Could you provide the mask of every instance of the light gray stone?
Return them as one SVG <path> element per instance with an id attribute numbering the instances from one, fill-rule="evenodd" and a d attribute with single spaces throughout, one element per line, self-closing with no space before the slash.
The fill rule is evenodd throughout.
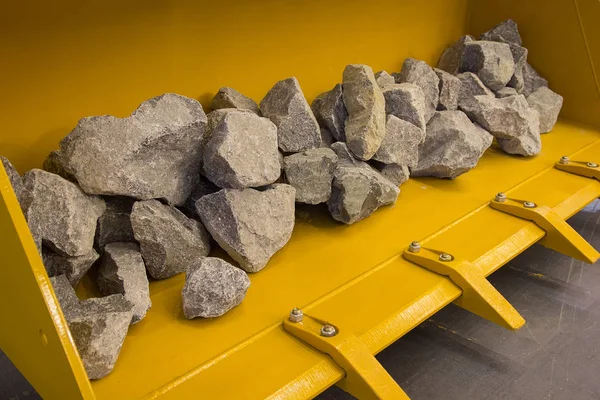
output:
<path id="1" fill-rule="evenodd" d="M 149 200 L 135 203 L 131 215 L 131 221 L 135 238 L 140 244 L 141 253 L 148 272 L 153 279 L 165 279 L 185 271 L 193 261 L 199 257 L 208 255 L 210 251 L 210 239 L 207 232 L 200 222 L 189 218 L 173 207 L 161 203 L 155 200 Z"/>
<path id="2" fill-rule="evenodd" d="M 479 39 L 489 41 L 503 42 L 509 44 L 515 44 L 522 47 L 522 40 L 520 36 L 516 22 L 511 19 L 502 22 L 494 27 L 490 30 L 482 34 Z"/>
<path id="3" fill-rule="evenodd" d="M 232 189 L 224 189 L 216 193 L 202 197 L 196 204 L 197 211 L 206 227 L 218 244 L 247 272 L 257 272 L 264 268 L 271 257 L 285 245 L 291 237 L 295 221 L 295 190 L 292 186 L 284 184 L 275 184 L 262 191 L 247 189 L 242 190 Z"/>
<path id="4" fill-rule="evenodd" d="M 47 157 L 44 161 L 42 169 L 60 176 L 72 182 L 77 183 L 76 178 L 66 170 L 63 163 L 61 158 L 61 154 L 59 150 L 53 150 Z"/>
<path id="5" fill-rule="evenodd" d="M 107 244 L 119 242 L 135 242 L 130 217 L 132 209 L 135 199 L 121 196 L 105 196 L 104 200 L 106 204 L 106 210 L 98 219 L 95 237 L 95 246 L 98 251 L 102 251 Z"/>
<path id="6" fill-rule="evenodd" d="M 371 67 L 360 64 L 352 64 L 345 67 L 343 74 L 343 98 L 348 114 L 345 125 L 346 141 L 348 147 L 360 160 L 369 160 L 378 149 L 385 134 L 386 115 L 385 110 L 385 99 L 376 81 Z"/>
<path id="7" fill-rule="evenodd" d="M 221 87 L 212 100 L 212 106 L 213 110 L 222 109 L 230 109 L 228 108 L 247 110 L 257 114 L 257 115 L 261 115 L 259 108 L 256 102 L 230 87 Z"/>
<path id="8" fill-rule="evenodd" d="M 423 142 L 425 138 L 425 132 L 411 123 L 400 119 L 393 115 L 389 115 L 387 119 L 386 128 L 386 135 L 377 153 L 373 156 L 373 160 L 379 161 L 388 164 L 398 164 L 407 166 L 411 168 L 416 167 L 418 160 L 418 150 L 419 144 Z"/>
<path id="9" fill-rule="evenodd" d="M 34 169 L 25 174 L 23 178 L 25 189 L 25 194 L 23 202 L 24 213 L 33 236 L 41 239 L 45 245 L 64 256 L 81 256 L 88 255 L 93 247 L 96 228 L 98 218 L 104 213 L 106 207 L 104 202 L 100 197 L 84 194 L 77 185 L 57 175 L 38 169 Z"/>
<path id="10" fill-rule="evenodd" d="M 25 188 L 23 180 L 17 171 L 8 159 L 0 155 L 0 161 L 1 161 L 7 175 L 16 197 L 20 204 L 22 204 L 24 199 L 25 193 L 24 194 Z"/>
<path id="11" fill-rule="evenodd" d="M 541 87 L 548 87 L 548 81 L 544 78 L 526 61 L 523 71 L 523 78 L 524 82 L 522 94 L 526 97 L 529 97 L 530 95 Z"/>
<path id="12" fill-rule="evenodd" d="M 48 248 L 44 247 L 42 251 L 44 265 L 49 276 L 53 276 L 64 275 L 73 287 L 75 287 L 89 270 L 99 257 L 99 255 L 93 248 L 89 253 L 82 256 L 69 257 L 58 254 Z"/>
<path id="13" fill-rule="evenodd" d="M 425 99 L 425 122 L 427 122 L 434 114 L 439 102 L 439 79 L 437 75 L 429 65 L 423 61 L 412 58 L 407 58 L 404 62 L 400 74 L 393 74 L 397 83 L 412 83 L 420 87 L 423 91 Z"/>
<path id="14" fill-rule="evenodd" d="M 540 123 L 540 133 L 546 133 L 551 131 L 555 124 L 563 104 L 563 97 L 544 86 L 542 86 L 526 98 L 530 107 L 538 111 Z"/>
<path id="15" fill-rule="evenodd" d="M 209 194 L 215 193 L 221 189 L 215 185 L 206 178 L 200 174 L 199 182 L 193 190 L 190 196 L 186 201 L 183 207 L 184 212 L 190 217 L 195 219 L 199 219 L 199 216 L 197 214 L 195 205 L 198 200 L 202 197 Z M 281 163 L 281 156 L 280 161 Z"/>
<path id="16" fill-rule="evenodd" d="M 474 72 L 488 88 L 492 90 L 498 90 L 503 87 L 509 82 L 515 71 L 515 65 L 509 44 L 489 41 L 473 41 L 465 44 L 461 64 L 461 72 Z"/>
<path id="17" fill-rule="evenodd" d="M 527 49 L 518 45 L 510 44 L 510 49 L 513 56 L 513 60 L 515 64 L 515 68 L 514 73 L 507 85 L 509 87 L 515 88 L 520 94 L 524 89 L 525 85 L 524 78 L 524 70 L 526 66 L 528 53 Z"/>
<path id="18" fill-rule="evenodd" d="M 317 149 L 311 149 L 304 152 L 291 155 L 284 158 L 284 169 L 287 182 L 296 189 L 296 201 L 309 204 L 317 204 L 325 202 L 330 198 L 333 175 L 337 164 L 337 156 L 334 151 L 328 148 L 321 148 Z"/>
<path id="19" fill-rule="evenodd" d="M 383 90 L 383 94 L 385 99 L 385 109 L 387 115 L 393 115 L 401 119 L 411 123 L 424 130 L 426 125 L 425 118 L 425 98 L 422 90 L 419 86 L 409 83 L 387 85 Z"/>
<path id="20" fill-rule="evenodd" d="M 134 197 L 141 200 L 156 198 L 166 199 L 170 204 L 179 205 L 183 204 L 196 184 L 200 170 L 201 150 L 205 134 L 206 116 L 199 102 L 193 99 L 174 94 L 166 94 L 146 101 L 127 118 L 117 118 L 113 116 L 88 117 L 80 120 L 77 126 L 60 144 L 61 158 L 67 171 L 75 176 L 82 189 L 88 194 L 119 195 Z"/>
<path id="21" fill-rule="evenodd" d="M 185 283 L 182 293 L 182 299 L 183 311 L 186 318 L 191 319 L 198 317 L 207 318 L 212 318 L 221 316 L 242 302 L 250 285 L 250 280 L 245 272 L 221 259 L 209 257 L 204 257 L 197 260 L 187 271 Z"/>
<path id="22" fill-rule="evenodd" d="M 387 164 L 376 162 L 374 166 L 383 176 L 396 185 L 400 186 L 409 179 L 410 175 L 410 171 L 408 166 L 396 164 Z"/>
<path id="23" fill-rule="evenodd" d="M 437 67 L 438 68 L 447 72 L 453 75 L 458 74 L 460 69 L 463 51 L 466 43 L 476 40 L 472 36 L 468 35 L 463 36 L 456 42 L 450 47 L 444 50 L 438 62 Z"/>
<path id="24" fill-rule="evenodd" d="M 378 71 L 380 72 L 375 73 L 375 78 L 377 83 L 380 87 L 382 89 L 386 86 L 395 84 L 395 78 L 391 75 L 385 71 Z"/>
<path id="25" fill-rule="evenodd" d="M 462 111 L 438 111 L 427 125 L 426 140 L 419 150 L 419 161 L 417 167 L 411 170 L 411 176 L 431 176 L 439 178 L 455 178 L 476 166 L 480 158 L 493 141 L 493 136 L 477 125 L 472 123 Z"/>
<path id="26" fill-rule="evenodd" d="M 470 103 L 474 102 L 474 97 L 477 96 L 483 95 L 492 97 L 494 94 L 491 90 L 487 88 L 475 74 L 470 72 L 466 72 L 458 75 L 457 76 L 461 82 L 461 86 L 458 101 L 458 106 L 461 110 L 466 107 L 468 108 Z"/>
<path id="27" fill-rule="evenodd" d="M 138 245 L 131 243 L 111 243 L 106 246 L 100 265 L 98 269 L 97 282 L 98 286 L 103 295 L 122 294 L 124 298 L 133 304 L 131 324 L 134 324 L 142 320 L 152 305 L 150 297 L 149 284 L 143 259 L 140 253 Z"/>
<path id="28" fill-rule="evenodd" d="M 260 117 L 251 112 L 230 112 L 215 126 L 205 147 L 203 158 L 205 176 L 216 185 L 222 188 L 233 188 L 242 189 L 248 187 L 258 187 L 270 184 L 276 181 L 280 175 L 280 170 L 277 131 L 275 124 L 268 119 Z"/>
<path id="29" fill-rule="evenodd" d="M 333 89 L 318 96 L 315 99 L 311 105 L 311 108 L 320 126 L 325 129 L 334 137 L 336 141 L 346 141 L 344 124 L 348 115 L 346 108 L 343 101 L 343 93 L 341 84 L 336 84 Z"/>
<path id="30" fill-rule="evenodd" d="M 462 84 L 461 80 L 455 76 L 441 69 L 435 68 L 434 71 L 439 79 L 439 102 L 436 109 L 440 111 L 447 110 L 456 110 L 458 106 L 458 100 Z"/>
<path id="31" fill-rule="evenodd" d="M 321 143 L 320 129 L 317 121 L 310 107 L 307 102 L 297 79 L 294 77 L 277 82 L 273 87 L 266 95 L 260 104 L 260 109 L 265 117 L 269 118 L 277 127 L 278 140 L 280 149 L 285 152 L 298 152 L 313 148 L 319 147 Z"/>
<path id="32" fill-rule="evenodd" d="M 496 97 L 498 98 L 502 98 L 511 96 L 515 96 L 519 94 L 515 88 L 507 86 L 495 92 Z"/>
<path id="33" fill-rule="evenodd" d="M 331 199 L 326 203 L 333 218 L 346 224 L 352 224 L 366 218 L 381 206 L 394 204 L 400 192 L 399 188 L 375 169 L 365 162 L 354 159 L 348 150 L 345 143 L 337 142 L 331 146 L 338 156 L 338 164 L 334 176 Z"/>

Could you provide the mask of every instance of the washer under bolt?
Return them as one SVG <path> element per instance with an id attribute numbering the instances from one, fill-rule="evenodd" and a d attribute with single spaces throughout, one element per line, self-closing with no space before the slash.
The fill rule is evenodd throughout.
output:
<path id="1" fill-rule="evenodd" d="M 567 156 L 562 156 L 559 161 L 560 164 L 568 164 L 570 161 L 569 157 Z"/>
<path id="2" fill-rule="evenodd" d="M 538 206 L 533 202 L 529 201 L 525 201 L 523 204 L 524 207 L 527 208 L 535 208 Z"/>
<path id="3" fill-rule="evenodd" d="M 409 246 L 409 252 L 413 253 L 417 253 L 421 250 L 421 246 L 419 242 L 417 241 L 413 241 Z"/>
<path id="4" fill-rule="evenodd" d="M 598 166 L 598 164 L 593 162 L 588 162 L 587 161 L 586 166 L 592 168 L 597 168 Z"/>
<path id="5" fill-rule="evenodd" d="M 303 319 L 303 312 L 302 310 L 298 308 L 294 308 L 290 313 L 289 318 L 290 321 L 295 322 L 301 322 Z"/>
<path id="6" fill-rule="evenodd" d="M 320 332 L 321 336 L 328 337 L 332 337 L 336 335 L 337 335 L 338 331 L 337 330 L 334 326 L 327 324 L 322 327 Z"/>
<path id="7" fill-rule="evenodd" d="M 443 262 L 448 262 L 453 260 L 453 256 L 447 253 L 441 253 L 439 256 L 439 260 Z"/>
<path id="8" fill-rule="evenodd" d="M 502 192 L 498 192 L 495 197 L 495 201 L 500 202 L 505 202 L 507 198 L 506 194 Z"/>

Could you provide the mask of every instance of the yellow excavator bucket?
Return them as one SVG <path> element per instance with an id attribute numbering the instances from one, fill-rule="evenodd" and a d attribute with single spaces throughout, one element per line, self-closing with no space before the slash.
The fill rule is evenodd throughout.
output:
<path id="1" fill-rule="evenodd" d="M 398 202 L 349 227 L 332 221 L 324 208 L 300 208 L 292 238 L 262 272 L 250 275 L 251 286 L 243 303 L 219 319 L 185 320 L 180 302 L 184 275 L 150 283 L 152 306 L 143 322 L 131 327 L 113 372 L 97 382 L 88 379 L 5 171 L 0 166 L 0 347 L 44 399 L 179 399 L 190 398 L 253 399 L 309 399 L 335 384 L 360 398 L 407 398 L 373 356 L 451 302 L 512 330 L 527 322 L 485 278 L 536 242 L 578 259 L 594 263 L 599 254 L 564 221 L 600 195 L 600 182 L 596 163 L 600 163 L 600 3 L 596 0 L 516 1 L 468 0 L 280 1 L 80 1 L 64 0 L 56 2 L 13 2 L 4 6 L 0 21 L 3 54 L 0 70 L 2 78 L 0 151 L 22 172 L 37 166 L 83 116 L 108 114 L 125 116 L 143 100 L 169 91 L 200 99 L 206 108 L 218 88 L 231 85 L 258 102 L 276 81 L 296 75 L 309 101 L 341 80 L 342 69 L 349 63 L 369 64 L 375 70 L 399 71 L 405 57 L 414 57 L 435 65 L 441 52 L 463 34 L 477 35 L 509 17 L 517 22 L 531 63 L 565 99 L 561 117 L 551 133 L 543 135 L 543 151 L 535 157 L 510 156 L 492 145 L 475 168 L 455 179 L 413 178 L 402 185 Z M 84 284 L 78 290 L 83 297 L 91 290 Z"/>

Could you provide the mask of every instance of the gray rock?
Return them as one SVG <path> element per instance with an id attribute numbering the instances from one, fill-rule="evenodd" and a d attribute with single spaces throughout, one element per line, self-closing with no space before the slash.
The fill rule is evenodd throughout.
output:
<path id="1" fill-rule="evenodd" d="M 250 285 L 250 280 L 245 272 L 221 259 L 209 257 L 203 257 L 196 261 L 186 273 L 186 279 L 182 294 L 183 311 L 186 318 L 191 319 L 198 317 L 212 318 L 221 316 L 242 302 Z"/>
<path id="2" fill-rule="evenodd" d="M 269 119 L 260 117 L 251 112 L 230 112 L 215 126 L 205 147 L 203 158 L 205 176 L 216 185 L 222 188 L 233 188 L 242 189 L 248 187 L 259 187 L 273 183 L 279 178 L 280 174 L 277 128 Z"/>
<path id="3" fill-rule="evenodd" d="M 88 194 L 121 195 L 144 200 L 155 198 L 164 198 L 171 204 L 179 205 L 183 204 L 196 184 L 200 170 L 201 150 L 207 120 L 199 101 L 175 94 L 167 94 L 145 101 L 128 118 L 118 118 L 111 116 L 88 117 L 80 120 L 77 126 L 60 144 L 61 158 L 67 171 L 75 176 L 83 190 Z"/>
<path id="4" fill-rule="evenodd" d="M 466 72 L 458 75 L 457 76 L 461 82 L 461 86 L 458 101 L 458 106 L 461 110 L 466 107 L 468 107 L 470 103 L 474 102 L 474 97 L 482 95 L 493 97 L 494 93 L 485 86 L 478 77 L 478 76 L 470 72 Z"/>
<path id="5" fill-rule="evenodd" d="M 501 148 L 508 153 L 529 156 L 537 154 L 541 151 L 541 142 L 539 126 L 539 113 L 528 105 L 527 101 L 523 95 L 518 95 L 498 99 L 490 96 L 475 96 L 475 100 L 464 109 L 468 116 L 496 137 Z"/>
<path id="6" fill-rule="evenodd" d="M 44 244 L 60 254 L 66 256 L 81 256 L 88 255 L 93 247 L 96 228 L 98 218 L 104 213 L 106 207 L 104 202 L 100 197 L 84 194 L 77 185 L 57 175 L 39 169 L 35 169 L 28 172 L 23 178 L 25 189 L 25 194 L 23 203 L 24 213 L 33 236 L 41 238 Z"/>
<path id="7" fill-rule="evenodd" d="M 312 110 L 316 119 L 321 127 L 327 129 L 330 134 L 338 141 L 346 141 L 344 124 L 348 115 L 343 99 L 342 85 L 337 83 L 333 89 L 318 96 L 315 99 L 311 105 Z"/>
<path id="8" fill-rule="evenodd" d="M 285 245 L 291 237 L 295 221 L 295 190 L 292 186 L 284 184 L 275 184 L 262 191 L 247 189 L 242 190 L 232 189 L 225 189 L 213 194 L 202 197 L 196 204 L 197 211 L 206 227 L 218 244 L 247 272 L 257 272 L 264 268 L 271 257 Z"/>
<path id="9" fill-rule="evenodd" d="M 523 71 L 523 78 L 524 82 L 522 94 L 526 97 L 529 97 L 530 95 L 541 87 L 548 87 L 548 81 L 538 74 L 536 70 L 526 61 Z"/>
<path id="10" fill-rule="evenodd" d="M 49 276 L 53 276 L 64 275 L 73 287 L 75 287 L 89 270 L 99 257 L 99 255 L 93 248 L 88 254 L 81 256 L 69 257 L 60 255 L 49 249 L 44 247 L 42 252 L 44 265 Z"/>
<path id="11" fill-rule="evenodd" d="M 346 141 L 348 147 L 359 159 L 368 160 L 373 156 L 378 149 L 385 134 L 385 124 L 386 120 L 385 107 L 385 99 L 376 81 L 371 67 L 360 64 L 352 64 L 345 67 L 343 74 L 343 98 L 348 114 L 345 125 Z"/>
<path id="12" fill-rule="evenodd" d="M 490 30 L 482 34 L 479 39 L 489 41 L 503 42 L 509 44 L 515 44 L 522 47 L 522 41 L 518 29 L 516 22 L 511 19 L 509 19 L 497 25 Z"/>
<path id="13" fill-rule="evenodd" d="M 386 86 L 395 84 L 395 78 L 391 75 L 385 71 L 378 71 L 380 72 L 375 73 L 375 78 L 377 83 L 380 87 L 382 89 Z"/>
<path id="14" fill-rule="evenodd" d="M 458 74 L 460 69 L 463 51 L 466 43 L 468 43 L 475 40 L 473 36 L 467 35 L 461 37 L 454 45 L 444 50 L 438 62 L 437 67 L 438 68 L 447 72 L 453 75 Z"/>
<path id="15" fill-rule="evenodd" d="M 106 246 L 98 271 L 97 282 L 99 288 L 103 295 L 122 294 L 124 298 L 133 304 L 133 314 L 131 323 L 134 324 L 142 320 L 152 305 L 150 297 L 149 282 L 146 274 L 146 270 L 138 245 L 131 243 L 111 243 Z"/>
<path id="16" fill-rule="evenodd" d="M 408 166 L 396 164 L 387 164 L 376 162 L 375 168 L 386 178 L 396 185 L 400 186 L 409 179 L 410 175 L 410 171 Z"/>
<path id="17" fill-rule="evenodd" d="M 260 109 L 265 117 L 269 118 L 277 127 L 278 140 L 280 149 L 285 152 L 297 152 L 321 146 L 321 139 L 319 125 L 305 98 L 298 81 L 295 77 L 293 77 L 277 82 L 260 103 Z"/>
<path id="18" fill-rule="evenodd" d="M 507 84 L 507 86 L 514 88 L 520 93 L 524 90 L 525 83 L 524 82 L 524 70 L 527 64 L 527 60 L 528 50 L 525 48 L 514 44 L 510 44 L 510 49 L 513 56 L 513 60 L 515 64 L 515 68 L 514 73 L 510 80 Z"/>
<path id="19" fill-rule="evenodd" d="M 311 149 L 304 152 L 291 155 L 284 158 L 284 169 L 287 182 L 296 189 L 296 201 L 309 204 L 317 204 L 325 202 L 330 198 L 333 175 L 337 164 L 337 156 L 330 148 L 320 148 L 318 149 Z"/>
<path id="20" fill-rule="evenodd" d="M 373 156 L 373 160 L 379 161 L 388 164 L 398 164 L 407 166 L 411 168 L 416 167 L 418 160 L 418 150 L 419 144 L 423 142 L 425 138 L 425 132 L 411 123 L 400 119 L 393 115 L 389 115 L 387 119 L 386 128 L 386 135 L 377 153 Z"/>
<path id="21" fill-rule="evenodd" d="M 461 80 L 447 72 L 443 70 L 435 68 L 434 71 L 439 79 L 439 102 L 436 109 L 440 111 L 447 110 L 456 110 L 458 106 L 458 100 L 462 84 Z"/>
<path id="22" fill-rule="evenodd" d="M 394 74 L 397 83 L 412 83 L 420 87 L 423 91 L 425 99 L 425 122 L 427 122 L 434 114 L 439 102 L 439 79 L 437 75 L 429 65 L 423 61 L 412 58 L 407 58 L 404 62 L 400 74 Z"/>
<path id="23" fill-rule="evenodd" d="M 320 147 L 322 147 L 329 148 L 336 140 L 328 129 L 326 128 L 321 127 L 320 132 L 321 132 L 322 142 Z"/>
<path id="24" fill-rule="evenodd" d="M 333 143 L 332 148 L 338 156 L 338 164 L 334 176 L 331 199 L 326 203 L 333 218 L 346 224 L 352 224 L 367 217 L 380 207 L 395 203 L 400 191 L 398 187 L 375 169 L 366 163 L 353 158 L 344 142 Z"/>
<path id="25" fill-rule="evenodd" d="M 69 281 L 65 275 L 57 275 L 49 278 L 51 284 L 55 295 L 64 314 L 66 314 L 70 308 L 79 306 L 80 301 L 76 294 L 72 286 Z"/>
<path id="26" fill-rule="evenodd" d="M 141 252 L 148 272 L 153 279 L 165 279 L 185 271 L 193 261 L 200 257 L 208 255 L 210 251 L 210 237 L 200 222 L 189 218 L 173 207 L 161 203 L 155 200 L 150 200 L 135 203 L 131 216 L 131 221 L 135 238 L 140 244 Z"/>
<path id="27" fill-rule="evenodd" d="M 256 102 L 230 87 L 221 87 L 212 100 L 212 106 L 213 110 L 230 108 L 237 109 L 247 110 L 257 114 L 257 115 L 261 115 L 259 108 Z"/>
<path id="28" fill-rule="evenodd" d="M 480 158 L 493 141 L 493 136 L 477 125 L 472 123 L 462 111 L 441 111 L 436 113 L 427 125 L 426 140 L 419 150 L 419 161 L 417 167 L 411 170 L 411 176 L 431 176 L 441 178 L 449 178 L 453 179 L 476 166 Z"/>
<path id="29" fill-rule="evenodd" d="M 184 212 L 190 217 L 197 219 L 198 217 L 195 206 L 196 202 L 202 197 L 209 194 L 215 193 L 221 189 L 215 185 L 203 176 L 201 174 L 199 181 L 197 185 L 193 190 L 190 196 L 186 201 L 183 207 Z"/>
<path id="30" fill-rule="evenodd" d="M 515 65 L 509 45 L 504 43 L 488 41 L 473 41 L 465 44 L 461 65 L 461 72 L 472 72 L 476 74 L 487 87 L 493 90 L 498 90 L 503 87 L 509 82 L 515 71 Z"/>
<path id="31" fill-rule="evenodd" d="M 42 169 L 60 176 L 72 182 L 77 183 L 76 178 L 66 170 L 63 163 L 61 158 L 61 154 L 59 150 L 53 150 L 47 157 L 44 161 Z"/>
<path id="32" fill-rule="evenodd" d="M 209 140 L 212 132 L 219 123 L 223 120 L 225 116 L 231 113 L 239 114 L 240 113 L 245 113 L 249 115 L 257 115 L 251 111 L 239 109 L 231 108 L 225 108 L 223 109 L 218 109 L 211 112 L 207 115 L 207 126 L 206 133 L 204 141 L 205 145 Z"/>
<path id="33" fill-rule="evenodd" d="M 17 171 L 8 159 L 0 155 L 0 161 L 1 161 L 12 187 L 15 194 L 20 204 L 23 204 L 25 187 L 23 181 L 23 180 Z"/>
<path id="34" fill-rule="evenodd" d="M 424 130 L 426 125 L 425 118 L 425 98 L 422 89 L 416 85 L 409 83 L 387 85 L 383 90 L 383 94 L 385 99 L 385 109 L 387 115 L 393 115 L 401 119 L 411 123 Z"/>
<path id="35" fill-rule="evenodd" d="M 135 199 L 119 196 L 108 196 L 104 198 L 106 205 L 106 210 L 98 219 L 95 237 L 95 246 L 98 251 L 102 251 L 107 244 L 121 242 L 135 242 L 130 217 L 132 209 Z"/>
<path id="36" fill-rule="evenodd" d="M 515 96 L 519 94 L 515 88 L 507 86 L 495 92 L 496 97 L 498 98 L 502 98 L 511 96 Z"/>
<path id="37" fill-rule="evenodd" d="M 542 86 L 526 98 L 530 107 L 538 111 L 540 123 L 540 132 L 545 133 L 550 132 L 554 127 L 563 104 L 563 97 L 544 86 Z"/>

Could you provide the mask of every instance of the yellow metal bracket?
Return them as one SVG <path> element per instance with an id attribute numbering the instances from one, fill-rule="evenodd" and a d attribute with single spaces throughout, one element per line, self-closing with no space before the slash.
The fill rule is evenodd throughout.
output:
<path id="1" fill-rule="evenodd" d="M 334 361 L 346 371 L 346 377 L 341 381 L 337 385 L 347 392 L 360 399 L 400 399 L 404 400 L 409 398 L 371 353 L 365 343 L 353 333 L 314 317 L 304 314 L 300 309 L 293 309 L 288 319 L 283 320 L 283 326 L 286 331 L 312 347 L 331 356 Z"/>
<path id="2" fill-rule="evenodd" d="M 539 243 L 546 247 L 582 261 L 592 264 L 596 262 L 600 257 L 599 253 L 565 221 L 551 208 L 543 205 L 538 205 L 530 201 L 525 201 L 507 198 L 503 193 L 499 193 L 494 200 L 490 201 L 490 206 L 499 211 L 533 222 L 546 232 L 545 237 L 541 239 Z"/>
<path id="3" fill-rule="evenodd" d="M 555 168 L 563 171 L 582 176 L 590 178 L 594 178 L 600 181 L 600 167 L 597 163 L 593 162 L 581 161 L 571 161 L 568 157 L 564 156 L 555 164 Z"/>
<path id="4" fill-rule="evenodd" d="M 525 320 L 518 312 L 487 280 L 482 272 L 473 264 L 466 260 L 456 258 L 450 254 L 429 249 L 422 248 L 418 242 L 413 242 L 409 248 L 402 253 L 405 259 L 431 271 L 449 277 L 464 293 L 454 302 L 459 306 L 481 317 L 489 320 L 503 327 L 513 330 L 517 330 L 525 324 Z"/>

